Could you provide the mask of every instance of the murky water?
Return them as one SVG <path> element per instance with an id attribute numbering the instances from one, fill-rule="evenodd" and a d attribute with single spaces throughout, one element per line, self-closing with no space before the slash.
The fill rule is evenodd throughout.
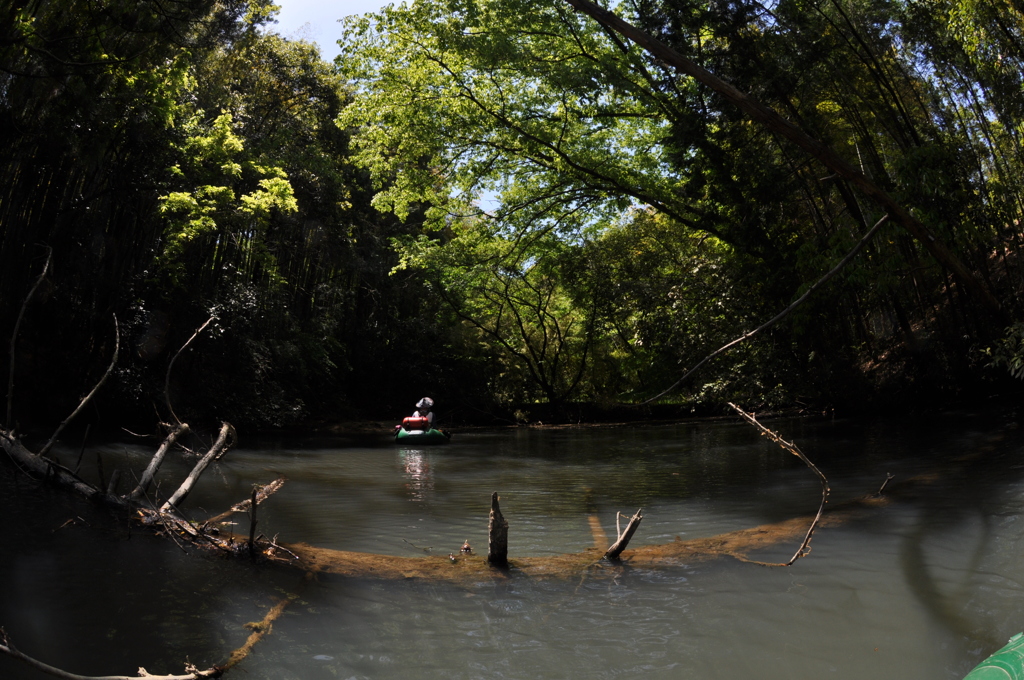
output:
<path id="1" fill-rule="evenodd" d="M 391 582 L 323 576 L 307 584 L 297 572 L 204 556 L 130 527 L 128 521 L 0 470 L 4 532 L 0 549 L 0 622 L 18 648 L 53 665 L 81 674 L 181 673 L 186 659 L 203 668 L 223 661 L 251 632 L 244 627 L 290 593 L 299 596 L 232 676 L 252 680 L 387 678 L 842 678 L 957 679 L 1024 626 L 1024 438 L 1001 418 L 958 414 L 919 422 L 775 421 L 830 477 L 833 504 L 874 492 L 890 472 L 895 484 L 928 473 L 930 483 L 847 524 L 818 530 L 811 555 L 790 568 L 766 568 L 728 558 L 660 569 L 600 569 L 570 581 L 515 578 L 460 587 L 415 581 Z M 248 496 L 253 483 L 285 476 L 288 484 L 261 509 L 260 532 L 332 548 L 409 556 L 455 552 L 465 539 L 484 552 L 490 493 L 499 490 L 509 527 L 510 557 L 579 551 L 595 543 L 587 516 L 596 515 L 609 537 L 615 533 L 615 513 L 645 509 L 635 545 L 709 536 L 813 513 L 821 492 L 816 479 L 797 459 L 763 440 L 746 424 L 722 423 L 628 428 L 457 433 L 449 446 L 413 450 L 392 445 L 339 448 L 329 440 L 246 442 L 204 477 L 185 507 L 200 519 Z M 141 470 L 155 445 L 111 444 L 85 452 L 86 477 L 98 477 L 97 452 L 107 476 L 115 466 Z M 36 680 L 47 676 L 0 657 L 0 679 Z M 160 477 L 164 495 L 183 477 L 189 463 L 170 460 Z M 797 546 L 785 543 L 756 556 L 767 561 L 786 561 Z"/>

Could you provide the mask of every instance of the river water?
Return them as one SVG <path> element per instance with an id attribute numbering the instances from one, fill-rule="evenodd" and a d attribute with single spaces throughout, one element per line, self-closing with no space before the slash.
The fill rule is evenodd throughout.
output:
<path id="1" fill-rule="evenodd" d="M 0 623 L 20 650 L 68 671 L 89 675 L 181 672 L 187 659 L 201 668 L 221 663 L 250 635 L 245 623 L 260 620 L 281 598 L 297 597 L 230 677 L 260 680 L 435 678 L 700 678 L 957 679 L 1024 627 L 1024 438 L 1008 417 L 958 413 L 907 421 L 786 419 L 767 423 L 803 449 L 830 479 L 833 504 L 875 492 L 890 472 L 893 502 L 816 533 L 811 554 L 788 568 L 768 568 L 727 558 L 654 569 L 603 568 L 573 579 L 535 580 L 516 576 L 459 586 L 411 580 L 397 582 L 322 576 L 307 583 L 297 571 L 207 556 L 132 527 L 127 520 L 0 469 L 0 510 L 5 521 L 0 556 Z M 498 490 L 509 529 L 509 557 L 577 552 L 594 545 L 590 515 L 613 537 L 617 512 L 645 511 L 634 546 L 705 537 L 815 513 L 820 496 L 819 482 L 801 462 L 739 422 L 633 427 L 458 432 L 448 446 L 417 449 L 380 442 L 370 447 L 323 439 L 244 441 L 203 478 L 184 507 L 200 519 L 248 496 L 253 484 L 284 475 L 288 483 L 260 509 L 260 532 L 331 548 L 406 556 L 455 553 L 465 540 L 484 553 L 490 493 Z M 141 471 L 155 445 L 121 442 L 86 450 L 82 473 L 93 481 L 119 467 Z M 7 658 L 0 658 L 0 679 L 35 680 L 49 677 Z M 173 488 L 191 466 L 187 460 L 169 460 L 161 474 L 162 489 Z M 751 556 L 766 561 L 787 561 L 798 545 L 788 541 Z M 66 465 L 78 451 L 57 451 Z M 248 533 L 247 518 L 239 517 L 237 531 Z"/>

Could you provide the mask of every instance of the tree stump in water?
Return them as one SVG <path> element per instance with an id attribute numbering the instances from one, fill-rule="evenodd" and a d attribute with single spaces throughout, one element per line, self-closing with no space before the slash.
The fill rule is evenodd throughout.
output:
<path id="1" fill-rule="evenodd" d="M 508 523 L 504 518 L 499 508 L 497 491 L 492 493 L 488 527 L 488 553 L 487 560 L 491 565 L 503 568 L 508 567 L 508 554 L 507 545 Z"/>

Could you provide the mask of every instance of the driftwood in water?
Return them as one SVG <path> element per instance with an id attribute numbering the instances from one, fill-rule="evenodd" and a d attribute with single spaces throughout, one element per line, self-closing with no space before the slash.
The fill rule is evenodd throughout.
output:
<path id="1" fill-rule="evenodd" d="M 628 544 L 638 527 L 643 517 L 641 507 L 631 518 L 625 530 L 618 532 L 618 512 L 617 515 L 617 532 L 618 534 L 616 542 L 608 548 L 604 555 L 605 558 L 614 560 L 619 558 L 620 554 L 625 550 Z"/>
<path id="2" fill-rule="evenodd" d="M 9 432 L 0 429 L 0 448 L 4 449 L 17 468 L 22 472 L 38 479 L 44 479 L 57 486 L 81 495 L 94 502 L 104 505 L 121 508 L 129 507 L 129 503 L 123 499 L 106 493 L 86 482 L 74 472 L 53 460 L 29 451 L 20 441 Z"/>
<path id="3" fill-rule="evenodd" d="M 508 566 L 508 550 L 507 546 L 508 528 L 508 523 L 503 516 L 498 503 L 499 497 L 497 492 L 492 492 L 491 505 L 488 524 L 488 549 L 487 562 L 501 568 Z"/>
<path id="4" fill-rule="evenodd" d="M 130 512 L 133 518 L 142 524 L 178 540 L 183 539 L 194 545 L 228 554 L 239 553 L 246 543 L 236 541 L 231 534 L 222 534 L 208 523 L 198 526 L 182 517 L 173 503 L 166 503 L 158 508 L 146 500 L 116 495 L 112 489 L 105 490 L 89 483 L 56 461 L 29 450 L 10 432 L 0 429 L 0 446 L 20 472 L 69 490 L 97 504 Z M 180 503 L 209 462 L 226 448 L 228 436 L 235 432 L 229 424 L 223 424 L 220 437 L 178 490 L 175 503 Z M 253 542 L 258 553 L 287 554 L 287 550 L 260 536 Z M 270 485 L 274 488 L 265 494 L 264 498 L 282 485 L 284 480 L 277 480 Z M 295 560 L 294 556 L 287 557 L 280 555 L 278 559 L 282 561 Z M 231 514 L 233 509 L 223 516 Z"/>

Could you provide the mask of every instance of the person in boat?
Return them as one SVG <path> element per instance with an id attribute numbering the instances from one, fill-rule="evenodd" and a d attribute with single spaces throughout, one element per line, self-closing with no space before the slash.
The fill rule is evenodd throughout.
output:
<path id="1" fill-rule="evenodd" d="M 412 416 L 405 418 L 400 426 L 396 426 L 408 431 L 430 431 L 433 427 L 433 423 L 434 415 L 432 411 L 433 400 L 428 397 L 425 397 L 415 404 L 417 409 Z"/>
<path id="2" fill-rule="evenodd" d="M 416 406 L 417 410 L 413 414 L 413 418 L 426 418 L 427 426 L 425 429 L 429 430 L 433 428 L 434 415 L 432 411 L 434 401 L 430 397 L 425 397 L 417 402 Z"/>

